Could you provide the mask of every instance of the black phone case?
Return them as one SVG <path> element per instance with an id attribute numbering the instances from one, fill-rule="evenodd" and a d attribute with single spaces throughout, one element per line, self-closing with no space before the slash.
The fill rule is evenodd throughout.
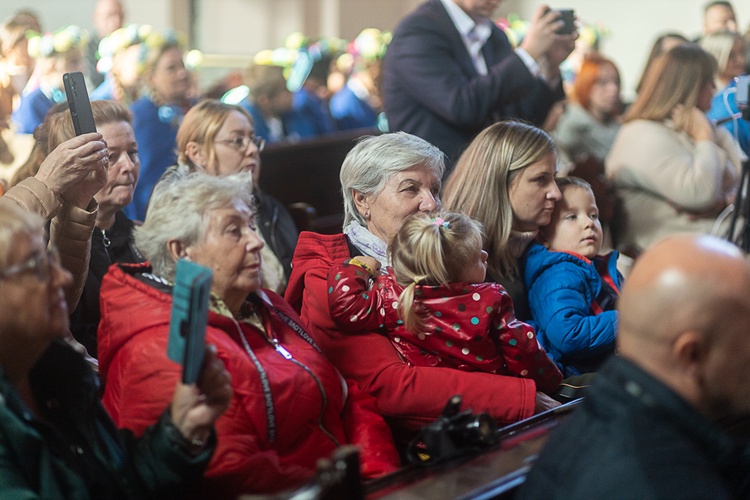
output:
<path id="1" fill-rule="evenodd" d="M 76 135 L 81 135 L 87 133 L 96 132 L 96 126 L 94 120 L 87 90 L 84 78 L 82 72 L 76 72 L 72 73 L 66 73 L 62 76 L 70 112 Z"/>

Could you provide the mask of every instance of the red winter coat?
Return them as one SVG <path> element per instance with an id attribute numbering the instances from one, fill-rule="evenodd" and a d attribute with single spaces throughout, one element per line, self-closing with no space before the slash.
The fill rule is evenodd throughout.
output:
<path id="1" fill-rule="evenodd" d="M 331 361 L 347 377 L 355 380 L 361 388 L 375 396 L 379 410 L 393 424 L 402 428 L 415 430 L 438 417 L 451 396 L 461 393 L 464 408 L 488 412 L 501 423 L 511 423 L 532 416 L 535 406 L 536 386 L 533 380 L 478 372 L 467 372 L 441 367 L 417 367 L 404 362 L 386 336 L 378 333 L 346 334 L 339 332 L 329 313 L 327 275 L 332 266 L 351 258 L 345 235 L 323 235 L 302 231 L 296 248 L 291 275 L 285 297 L 307 323 L 310 332 Z"/>
<path id="2" fill-rule="evenodd" d="M 278 353 L 266 335 L 252 325 L 209 311 L 206 342 L 216 345 L 219 357 L 232 377 L 233 399 L 229 408 L 217 421 L 218 445 L 196 497 L 231 498 L 246 492 L 272 492 L 298 486 L 313 475 L 317 459 L 330 456 L 339 444 L 354 443 L 360 446 L 363 475 L 369 478 L 398 468 L 398 459 L 388 427 L 377 413 L 373 399 L 352 385 L 347 388 L 337 370 L 312 345 L 297 334 L 283 316 L 298 324 L 302 321 L 283 299 L 271 291 L 261 290 L 248 298 L 261 312 L 265 327 L 294 358 L 290 360 Z M 171 400 L 175 385 L 180 378 L 181 367 L 166 357 L 172 300 L 169 287 L 150 277 L 148 265 L 121 265 L 112 267 L 105 277 L 101 289 L 101 321 L 99 329 L 99 352 L 100 374 L 105 383 L 103 402 L 118 427 L 126 427 L 140 435 L 146 427 L 157 420 Z M 267 375 L 272 403 L 267 403 L 259 372 L 240 339 L 239 329 Z M 275 421 L 275 429 L 269 425 L 269 407 Z"/>
<path id="3" fill-rule="evenodd" d="M 516 319 L 512 301 L 501 285 L 494 283 L 454 283 L 444 286 L 416 286 L 414 307 L 422 308 L 428 312 L 422 332 L 416 335 L 409 332 L 400 320 L 397 305 L 403 289 L 389 273 L 379 276 L 370 290 L 368 276 L 360 267 L 348 264 L 336 264 L 328 274 L 329 306 L 332 316 L 344 332 L 356 332 L 384 328 L 395 347 L 408 363 L 419 366 L 441 366 L 464 370 L 525 377 L 535 381 L 538 389 L 550 394 L 556 391 L 562 379 L 562 374 L 537 341 L 534 330 L 531 326 Z"/>

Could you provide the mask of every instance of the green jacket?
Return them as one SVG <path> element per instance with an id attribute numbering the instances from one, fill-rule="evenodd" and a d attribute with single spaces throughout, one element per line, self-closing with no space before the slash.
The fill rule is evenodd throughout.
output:
<path id="1" fill-rule="evenodd" d="M 23 403 L 15 387 L 0 370 L 0 490 L 3 498 L 24 499 L 78 499 L 101 498 L 112 499 L 181 497 L 202 473 L 210 459 L 216 444 L 213 437 L 207 449 L 196 456 L 191 456 L 179 432 L 171 424 L 167 413 L 138 440 L 127 431 L 118 431 L 99 401 L 98 379 L 81 356 L 61 341 L 54 341 L 30 373 L 31 385 L 41 417 L 37 419 Z"/>

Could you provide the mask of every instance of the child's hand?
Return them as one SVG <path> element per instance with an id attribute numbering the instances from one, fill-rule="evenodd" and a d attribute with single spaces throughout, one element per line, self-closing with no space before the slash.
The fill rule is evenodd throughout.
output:
<path id="1" fill-rule="evenodd" d="M 376 259 L 371 257 L 365 256 L 356 256 L 349 262 L 355 265 L 362 264 L 360 267 L 364 268 L 368 272 L 372 278 L 376 278 L 381 275 L 381 266 L 380 262 Z"/>

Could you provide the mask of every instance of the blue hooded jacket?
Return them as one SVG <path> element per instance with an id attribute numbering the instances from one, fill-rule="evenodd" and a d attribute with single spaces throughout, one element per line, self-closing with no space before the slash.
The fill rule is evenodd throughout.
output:
<path id="1" fill-rule="evenodd" d="M 558 365 L 563 374 L 567 377 L 597 370 L 603 361 L 614 352 L 618 313 L 614 310 L 608 310 L 595 314 L 592 305 L 602 291 L 603 281 L 597 269 L 596 262 L 607 271 L 618 294 L 623 280 L 616 267 L 619 254 L 615 251 L 605 256 L 598 256 L 593 261 L 577 254 L 551 251 L 537 243 L 532 243 L 525 253 L 524 280 L 528 293 L 529 304 L 534 322 L 537 327 L 537 337 L 548 354 Z"/>

